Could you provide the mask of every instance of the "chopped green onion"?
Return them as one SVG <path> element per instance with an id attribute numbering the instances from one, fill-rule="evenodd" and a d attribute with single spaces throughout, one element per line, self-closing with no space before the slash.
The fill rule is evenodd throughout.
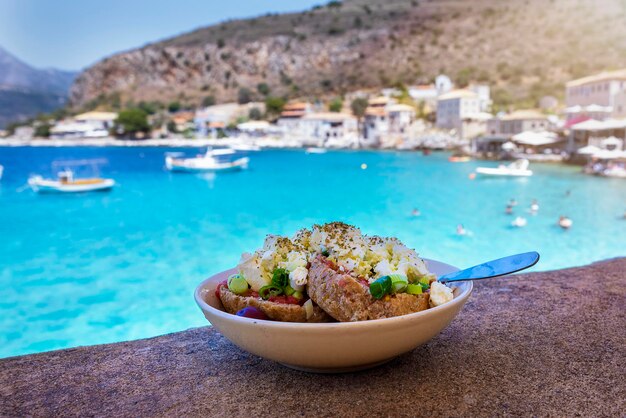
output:
<path id="1" fill-rule="evenodd" d="M 422 277 L 419 279 L 419 283 L 427 286 L 427 289 L 430 285 L 430 278 L 428 277 Z"/>
<path id="2" fill-rule="evenodd" d="M 295 289 L 294 289 L 289 285 L 285 287 L 284 290 L 285 295 L 290 296 L 294 294 L 295 293 Z"/>
<path id="3" fill-rule="evenodd" d="M 299 291 L 293 291 L 295 292 L 291 295 L 295 298 L 298 299 L 302 299 L 304 297 L 303 292 Z"/>
<path id="4" fill-rule="evenodd" d="M 392 292 L 395 293 L 399 293 L 403 292 L 406 288 L 408 284 L 408 278 L 405 276 L 398 274 L 393 274 L 388 276 L 390 277 L 392 284 Z"/>
<path id="5" fill-rule="evenodd" d="M 261 287 L 259 290 L 259 296 L 263 299 L 268 299 L 273 296 L 277 296 L 282 294 L 283 293 L 283 289 L 272 284 Z"/>
<path id="6" fill-rule="evenodd" d="M 276 268 L 273 272 L 271 284 L 281 289 L 285 287 L 289 284 L 289 273 L 286 269 L 282 268 Z"/>
<path id="7" fill-rule="evenodd" d="M 391 292 L 392 286 L 392 279 L 388 276 L 383 276 L 371 283 L 369 287 L 370 292 L 372 296 L 376 299 L 380 299 Z"/>
<path id="8" fill-rule="evenodd" d="M 229 290 L 236 294 L 241 294 L 245 293 L 248 289 L 248 284 L 246 280 L 242 276 L 238 274 L 234 274 L 228 277 L 227 285 Z"/>
<path id="9" fill-rule="evenodd" d="M 419 284 L 408 284 L 406 289 L 406 293 L 414 295 L 421 294 L 423 293 L 423 290 L 421 285 Z"/>

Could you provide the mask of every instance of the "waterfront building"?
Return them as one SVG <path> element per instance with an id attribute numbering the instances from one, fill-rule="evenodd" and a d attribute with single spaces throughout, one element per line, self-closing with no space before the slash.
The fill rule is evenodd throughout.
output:
<path id="1" fill-rule="evenodd" d="M 118 114 L 114 112 L 107 112 L 93 111 L 80 114 L 72 118 L 65 119 L 57 122 L 50 130 L 50 139 L 68 139 L 91 138 L 105 138 L 109 136 L 109 132 L 113 127 Z"/>
<path id="2" fill-rule="evenodd" d="M 108 130 L 112 128 L 118 116 L 119 115 L 115 112 L 92 111 L 76 115 L 73 119 L 77 122 L 90 124 L 94 126 L 100 126 L 104 129 Z"/>
<path id="3" fill-rule="evenodd" d="M 251 110 L 257 108 L 261 113 L 265 113 L 265 104 L 258 102 L 251 102 L 246 104 L 228 103 L 211 106 L 195 111 L 193 122 L 197 132 L 200 137 L 215 136 L 217 131 L 235 122 L 240 118 L 248 118 Z"/>
<path id="4" fill-rule="evenodd" d="M 523 132 L 539 132 L 548 130 L 551 125 L 546 115 L 537 110 L 531 109 L 526 110 L 518 110 L 508 114 L 494 117 L 487 121 L 487 132 L 489 135 L 510 137 Z"/>
<path id="5" fill-rule="evenodd" d="M 277 125 L 287 132 L 297 132 L 301 131 L 301 124 L 303 116 L 312 112 L 312 105 L 307 102 L 292 102 L 285 105 L 277 121 Z"/>
<path id="6" fill-rule="evenodd" d="M 570 133 L 568 141 L 567 150 L 571 152 L 575 152 L 584 147 L 591 146 L 601 149 L 606 149 L 610 150 L 614 149 L 621 150 L 625 149 L 626 135 L 626 119 L 615 119 L 599 120 L 589 119 L 582 122 L 575 124 L 570 127 Z"/>
<path id="7" fill-rule="evenodd" d="M 389 104 L 395 104 L 393 100 L 386 97 L 377 97 L 369 100 L 364 116 L 363 135 L 364 145 L 372 147 L 378 146 L 383 142 L 384 138 L 389 132 L 389 127 L 388 114 L 386 108 Z"/>
<path id="8" fill-rule="evenodd" d="M 603 72 L 598 74 L 570 81 L 566 85 L 566 107 L 565 112 L 567 120 L 582 116 L 587 116 L 598 120 L 602 120 L 610 118 L 626 118 L 626 69 L 622 69 L 615 71 Z"/>
<path id="9" fill-rule="evenodd" d="M 463 120 L 471 118 L 472 116 L 481 112 L 481 100 L 476 92 L 466 89 L 461 89 L 459 90 L 454 90 L 439 96 L 437 101 L 436 126 L 442 129 L 455 129 L 460 130 Z"/>
<path id="10" fill-rule="evenodd" d="M 312 138 L 320 140 L 319 145 L 324 145 L 325 142 L 331 139 L 342 139 L 351 144 L 355 142 L 358 136 L 358 125 L 357 118 L 351 115 L 345 113 L 327 112 L 306 113 L 302 118 L 300 128 L 300 135 L 305 138 Z"/>

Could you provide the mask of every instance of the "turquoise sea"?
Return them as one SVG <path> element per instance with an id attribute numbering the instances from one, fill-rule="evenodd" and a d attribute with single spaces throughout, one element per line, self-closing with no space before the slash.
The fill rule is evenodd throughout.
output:
<path id="1" fill-rule="evenodd" d="M 544 270 L 573 266 L 626 254 L 626 221 L 621 218 L 626 208 L 626 181 L 581 175 L 579 167 L 533 164 L 534 177 L 523 179 L 468 179 L 469 175 L 477 165 L 496 165 L 488 162 L 448 163 L 446 153 L 423 156 L 418 153 L 380 152 L 332 152 L 310 156 L 301 151 L 265 151 L 252 154 L 249 171 L 213 175 L 171 174 L 164 169 L 164 152 L 179 151 L 195 154 L 198 150 L 156 148 L 0 148 L 0 163 L 6 167 L 0 188 L 0 357 L 92 344 L 148 337 L 207 324 L 192 298 L 193 289 L 204 277 L 236 265 L 241 252 L 259 248 L 266 233 L 290 234 L 314 223 L 339 219 L 360 226 L 366 233 L 397 236 L 425 257 L 438 259 L 460 267 L 518 252 L 537 250 L 543 256 L 535 269 Z M 24 186 L 30 173 L 50 174 L 54 159 L 107 158 L 101 174 L 115 178 L 118 185 L 112 192 L 76 195 L 37 195 Z M 503 212 L 510 198 L 519 201 L 514 213 L 528 218 L 528 225 L 520 230 L 509 226 L 514 217 Z M 573 228 L 566 232 L 555 225 L 560 214 L 573 218 Z M 536 216 L 526 213 L 532 199 L 539 199 L 540 210 Z M 456 236 L 456 227 L 461 222 L 471 235 Z M 414 207 L 422 211 L 419 217 L 410 216 Z"/>

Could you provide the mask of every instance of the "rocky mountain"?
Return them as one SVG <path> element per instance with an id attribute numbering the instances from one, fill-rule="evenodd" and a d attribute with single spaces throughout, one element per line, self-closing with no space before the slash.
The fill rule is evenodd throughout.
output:
<path id="1" fill-rule="evenodd" d="M 23 62 L 0 47 L 0 128 L 8 122 L 22 120 L 42 112 L 48 112 L 63 106 L 66 102 L 70 87 L 77 73 L 52 69 L 36 69 Z"/>
<path id="2" fill-rule="evenodd" d="M 206 96 L 213 96 L 220 102 L 235 100 L 245 92 L 254 99 L 262 98 L 269 88 L 270 94 L 310 98 L 340 94 L 351 90 L 431 81 L 438 73 L 445 72 L 461 86 L 470 82 L 490 83 L 495 102 L 500 107 L 533 105 L 546 93 L 562 97 L 564 81 L 598 71 L 626 66 L 626 0 L 498 0 L 346 0 L 342 2 L 334 1 L 301 13 L 273 14 L 251 19 L 227 21 L 106 58 L 80 74 L 71 90 L 71 103 L 76 107 L 95 106 L 112 101 L 177 100 L 196 105 Z"/>

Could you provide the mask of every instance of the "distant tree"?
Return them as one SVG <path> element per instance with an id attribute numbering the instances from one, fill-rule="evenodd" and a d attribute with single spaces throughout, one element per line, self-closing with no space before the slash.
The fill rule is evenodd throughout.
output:
<path id="1" fill-rule="evenodd" d="M 217 40 L 217 44 L 218 48 L 223 48 L 225 46 L 225 42 L 224 39 L 220 38 Z"/>
<path id="2" fill-rule="evenodd" d="M 138 108 L 142 110 L 148 114 L 151 115 L 155 114 L 162 106 L 159 102 L 150 102 L 140 101 L 138 105 Z"/>
<path id="3" fill-rule="evenodd" d="M 340 112 L 343 106 L 343 102 L 341 98 L 339 97 L 338 97 L 334 99 L 329 103 L 329 110 L 332 112 Z"/>
<path id="4" fill-rule="evenodd" d="M 283 98 L 279 97 L 268 96 L 265 101 L 267 113 L 271 115 L 278 115 L 283 109 L 287 101 Z"/>
<path id="5" fill-rule="evenodd" d="M 324 79 L 320 83 L 323 88 L 323 89 L 327 91 L 332 89 L 332 80 L 328 79 Z"/>
<path id="6" fill-rule="evenodd" d="M 170 113 L 174 113 L 179 111 L 181 108 L 181 103 L 178 101 L 173 101 L 175 102 L 170 102 L 168 106 L 168 110 Z"/>
<path id="7" fill-rule="evenodd" d="M 131 108 L 119 112 L 118 116 L 115 122 L 115 131 L 119 134 L 133 138 L 135 138 L 138 133 L 147 133 L 150 128 L 147 117 L 147 113 L 141 109 L 137 108 Z"/>
<path id="8" fill-rule="evenodd" d="M 339 8 L 342 6 L 342 2 L 340 1 L 334 0 L 327 3 L 327 7 L 332 8 Z"/>
<path id="9" fill-rule="evenodd" d="M 45 121 L 37 124 L 34 130 L 34 135 L 35 137 L 48 138 L 50 135 L 50 129 L 52 126 L 49 122 Z"/>
<path id="10" fill-rule="evenodd" d="M 360 16 L 356 16 L 354 20 L 354 27 L 356 28 L 360 28 L 364 25 L 363 24 L 362 20 Z"/>
<path id="11" fill-rule="evenodd" d="M 240 104 L 244 104 L 248 103 L 252 100 L 251 98 L 251 94 L 250 90 L 244 87 L 243 87 L 239 89 L 238 94 L 238 103 Z"/>
<path id="12" fill-rule="evenodd" d="M 261 120 L 263 117 L 261 110 L 257 107 L 254 107 L 250 109 L 249 114 L 249 119 L 254 120 Z"/>
<path id="13" fill-rule="evenodd" d="M 215 105 L 216 101 L 214 96 L 210 95 L 211 96 L 206 96 L 202 101 L 202 105 L 203 107 L 207 107 Z"/>
<path id="14" fill-rule="evenodd" d="M 351 109 L 354 115 L 359 119 L 363 117 L 365 113 L 365 111 L 368 105 L 368 101 L 366 98 L 358 97 L 360 98 L 355 98 L 351 103 Z"/>
<path id="15" fill-rule="evenodd" d="M 465 67 L 457 73 L 455 81 L 458 86 L 462 88 L 467 87 L 470 83 L 475 78 L 475 74 L 476 70 L 474 67 Z"/>
<path id="16" fill-rule="evenodd" d="M 264 96 L 266 96 L 270 93 L 270 89 L 268 85 L 269 84 L 262 82 L 264 83 L 259 83 L 257 86 L 257 91 Z"/>
<path id="17" fill-rule="evenodd" d="M 176 123 L 172 120 L 171 120 L 167 122 L 166 127 L 168 132 L 173 133 L 178 133 L 178 131 Z"/>

